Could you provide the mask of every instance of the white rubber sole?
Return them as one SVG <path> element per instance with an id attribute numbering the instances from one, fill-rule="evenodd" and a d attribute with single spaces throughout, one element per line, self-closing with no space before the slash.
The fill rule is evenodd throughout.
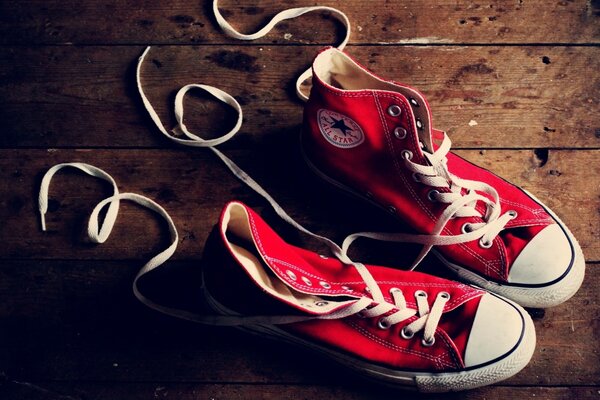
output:
<path id="1" fill-rule="evenodd" d="M 573 256 L 571 268 L 567 274 L 557 282 L 544 286 L 533 286 L 515 285 L 508 283 L 500 283 L 489 280 L 463 266 L 454 264 L 447 260 L 434 248 L 433 253 L 441 260 L 443 264 L 457 275 L 458 279 L 465 281 L 512 300 L 525 307 L 545 308 L 559 305 L 573 296 L 581 286 L 585 273 L 585 260 L 580 245 L 567 227 L 555 214 L 532 194 L 524 190 L 524 192 L 545 209 L 563 229 L 570 241 L 573 248 Z M 331 178 L 318 169 L 308 158 L 302 148 L 302 155 L 307 165 L 318 177 L 344 192 L 352 196 L 375 206 L 387 212 L 384 207 L 341 183 Z"/>
<path id="2" fill-rule="evenodd" d="M 236 328 L 249 333 L 277 340 L 312 350 L 327 357 L 340 364 L 364 376 L 395 387 L 423 392 L 445 392 L 466 390 L 489 385 L 502 381 L 516 374 L 528 364 L 533 354 L 536 343 L 536 337 L 533 323 L 528 313 L 517 304 L 511 303 L 521 314 L 523 321 L 523 328 L 520 340 L 511 351 L 501 358 L 489 364 L 456 372 L 434 373 L 407 371 L 391 369 L 315 343 L 291 334 L 273 325 L 236 326 Z M 210 307 L 218 313 L 226 315 L 235 315 L 235 313 L 217 302 L 205 288 L 205 297 Z"/>

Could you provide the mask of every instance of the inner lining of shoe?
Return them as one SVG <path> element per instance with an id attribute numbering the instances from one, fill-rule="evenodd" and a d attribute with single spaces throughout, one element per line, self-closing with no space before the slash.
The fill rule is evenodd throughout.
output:
<path id="1" fill-rule="evenodd" d="M 315 303 L 319 302 L 323 302 L 324 298 L 317 296 L 300 292 L 289 286 L 278 277 L 265 262 L 257 249 L 251 233 L 251 229 L 248 223 L 248 216 L 245 208 L 239 204 L 231 204 L 224 218 L 223 223 L 230 248 L 236 257 L 255 281 L 265 290 L 269 293 L 279 298 L 298 305 L 302 307 L 308 307 L 312 308 Z M 339 306 L 338 300 L 332 302 L 329 298 L 327 304 L 319 307 L 320 312 L 332 308 Z"/>
<path id="2" fill-rule="evenodd" d="M 423 100 L 421 95 L 417 92 L 411 89 L 394 84 L 380 79 L 359 66 L 349 57 L 344 53 L 336 49 L 330 49 L 315 60 L 315 71 L 318 77 L 326 83 L 334 87 L 345 90 L 384 90 L 398 92 L 408 98 L 412 97 L 418 100 Z"/>

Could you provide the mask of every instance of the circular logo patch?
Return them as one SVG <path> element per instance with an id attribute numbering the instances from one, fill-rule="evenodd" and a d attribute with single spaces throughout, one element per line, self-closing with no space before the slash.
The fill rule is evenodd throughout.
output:
<path id="1" fill-rule="evenodd" d="M 324 109 L 320 109 L 318 112 L 318 123 L 320 131 L 326 140 L 333 145 L 340 148 L 353 148 L 364 142 L 364 135 L 362 130 L 358 124 L 350 118 L 346 116 L 336 112 Z"/>

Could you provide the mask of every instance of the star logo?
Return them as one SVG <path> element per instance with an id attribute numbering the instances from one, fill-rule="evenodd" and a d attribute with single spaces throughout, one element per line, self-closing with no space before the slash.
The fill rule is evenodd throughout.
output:
<path id="1" fill-rule="evenodd" d="M 335 129 L 339 129 L 344 135 L 347 135 L 347 131 L 352 131 L 352 129 L 346 125 L 343 119 L 336 120 L 336 119 L 332 117 L 332 119 L 333 123 L 332 123 L 331 127 Z"/>
<path id="2" fill-rule="evenodd" d="M 327 141 L 337 147 L 346 149 L 355 147 L 361 144 L 364 140 L 364 133 L 358 124 L 349 117 L 336 112 L 324 109 L 320 109 L 317 114 L 318 122 L 321 133 Z"/>

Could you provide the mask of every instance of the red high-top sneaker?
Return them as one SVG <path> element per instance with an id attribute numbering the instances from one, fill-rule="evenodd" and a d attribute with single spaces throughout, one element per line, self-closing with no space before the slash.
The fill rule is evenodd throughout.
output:
<path id="1" fill-rule="evenodd" d="M 290 245 L 282 240 L 257 214 L 241 203 L 233 202 L 226 206 L 218 224 L 207 241 L 203 262 L 204 293 L 208 304 L 218 314 L 215 318 L 216 323 L 237 326 L 246 331 L 269 336 L 312 349 L 370 377 L 424 391 L 447 391 L 468 389 L 493 383 L 511 376 L 523 368 L 531 358 L 535 345 L 534 326 L 529 316 L 520 306 L 470 286 L 416 272 L 358 264 L 345 265 L 336 259 L 322 256 Z"/>
<path id="2" fill-rule="evenodd" d="M 304 154 L 310 166 L 324 179 L 380 206 L 415 229 L 417 234 L 384 235 L 371 233 L 356 234 L 347 239 L 345 249 L 356 238 L 362 236 L 385 240 L 408 241 L 426 245 L 418 261 L 434 246 L 434 253 L 462 279 L 507 297 L 525 306 L 544 307 L 556 305 L 570 298 L 580 286 L 584 275 L 584 258 L 577 241 L 556 215 L 529 193 L 449 152 L 450 141 L 444 132 L 433 129 L 429 106 L 422 94 L 407 86 L 375 76 L 338 49 L 330 48 L 319 53 L 313 64 L 313 87 L 305 108 L 302 141 Z"/>

